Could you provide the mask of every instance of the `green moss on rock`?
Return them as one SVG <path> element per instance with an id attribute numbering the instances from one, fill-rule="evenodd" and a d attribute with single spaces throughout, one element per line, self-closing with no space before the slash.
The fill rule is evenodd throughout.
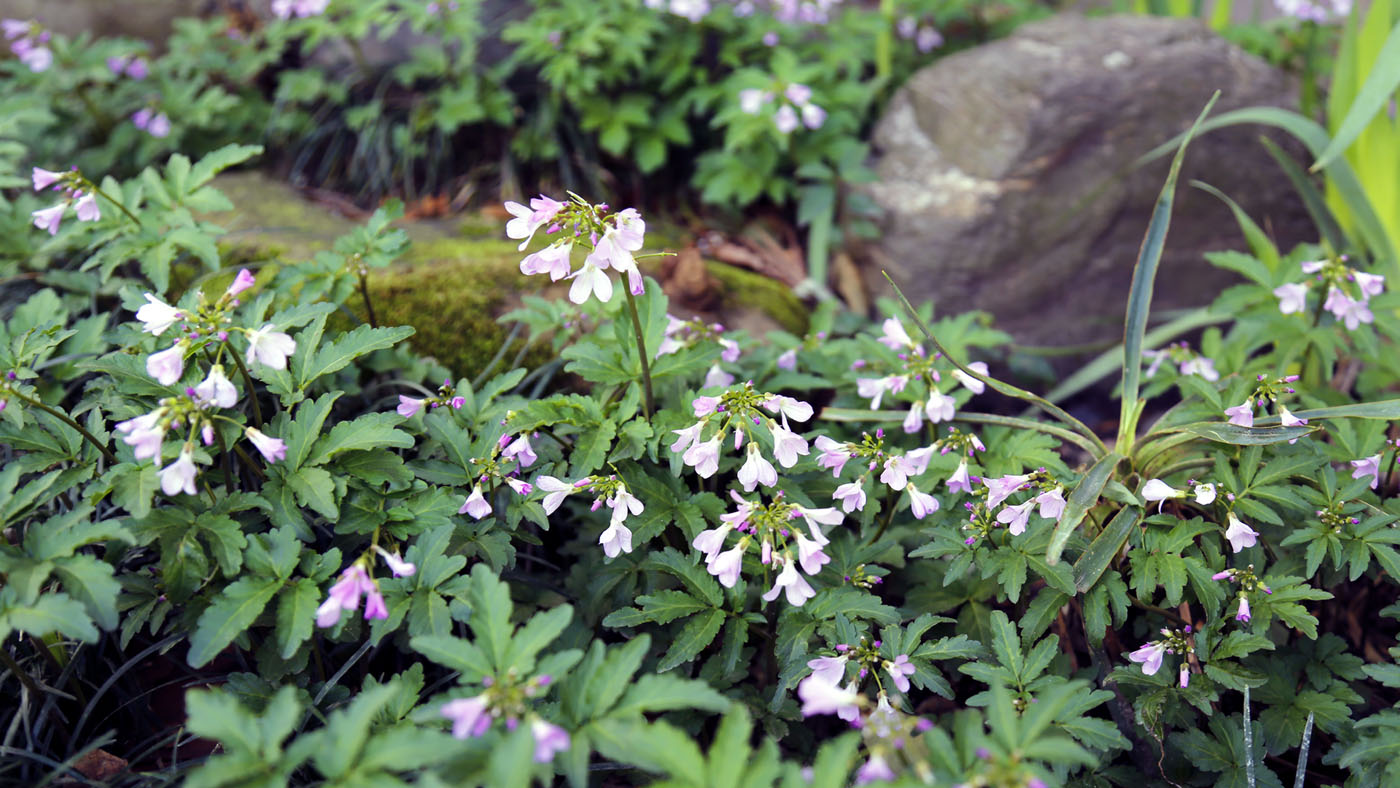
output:
<path id="1" fill-rule="evenodd" d="M 800 336 L 807 332 L 809 324 L 809 309 L 788 286 L 776 280 L 738 267 L 716 262 L 706 262 L 707 269 L 721 284 L 721 302 L 720 312 L 725 313 L 748 310 L 764 314 L 772 318 L 788 331 Z"/>

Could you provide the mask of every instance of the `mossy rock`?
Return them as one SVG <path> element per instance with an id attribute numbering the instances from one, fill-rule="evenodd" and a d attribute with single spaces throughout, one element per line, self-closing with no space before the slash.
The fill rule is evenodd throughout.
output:
<path id="1" fill-rule="evenodd" d="M 396 265 L 370 271 L 369 291 L 380 325 L 412 325 L 417 331 L 410 343 L 417 352 L 432 356 L 459 376 L 474 376 L 484 368 L 509 335 L 509 327 L 497 323 L 498 317 L 518 305 L 522 294 L 565 295 L 567 286 L 519 273 L 521 255 L 516 242 L 505 239 L 501 219 L 483 214 L 444 220 L 400 223 L 412 242 Z M 257 171 L 222 174 L 214 183 L 236 207 L 234 211 L 205 217 L 229 231 L 220 244 L 225 266 L 262 264 L 266 275 L 269 263 L 292 264 L 327 249 L 359 223 L 304 198 L 288 185 Z M 777 326 L 801 335 L 809 322 L 806 306 L 782 283 L 740 268 L 712 262 L 706 265 L 720 284 L 720 307 L 707 317 L 758 335 Z M 656 277 L 663 264 L 660 257 L 641 261 L 644 272 Z M 521 361 L 527 365 L 541 364 L 547 351 L 541 348 Z M 366 316 L 358 297 L 346 305 L 362 319 Z M 655 238 L 670 238 L 660 231 Z"/>

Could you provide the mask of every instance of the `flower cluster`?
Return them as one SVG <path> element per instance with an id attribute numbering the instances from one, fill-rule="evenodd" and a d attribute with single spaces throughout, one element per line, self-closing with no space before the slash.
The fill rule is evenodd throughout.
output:
<path id="1" fill-rule="evenodd" d="M 67 208 L 71 205 L 78 220 L 82 222 L 95 221 L 101 218 L 101 212 L 96 200 L 96 186 L 75 169 L 69 172 L 51 171 L 33 167 L 31 175 L 33 189 L 38 192 L 48 189 L 65 193 L 65 200 L 48 208 L 32 211 L 31 218 L 34 226 L 47 231 L 56 236 Z"/>
<path id="2" fill-rule="evenodd" d="M 772 602 L 783 592 L 791 605 L 800 606 L 815 595 L 814 589 L 797 570 L 798 565 L 809 576 L 815 577 L 831 559 L 822 549 L 830 543 L 820 526 L 839 524 L 844 517 L 833 508 L 816 509 L 788 503 L 780 490 L 769 505 L 746 500 L 731 490 L 731 497 L 738 505 L 735 511 L 721 515 L 722 526 L 698 533 L 691 545 L 705 555 L 707 571 L 728 589 L 735 586 L 742 572 L 744 558 L 751 548 L 757 549 L 761 565 L 780 569 L 774 584 L 762 597 Z M 738 534 L 738 538 L 729 550 L 723 549 L 730 533 Z"/>
<path id="3" fill-rule="evenodd" d="M 1305 312 L 1309 290 L 1315 287 L 1326 294 L 1319 308 L 1332 313 L 1336 320 L 1345 324 L 1348 330 L 1356 330 L 1360 324 L 1373 322 L 1373 315 L 1369 307 L 1370 298 L 1384 292 L 1384 276 L 1363 272 L 1346 264 L 1347 257 L 1343 254 L 1340 258 L 1300 263 L 1303 273 L 1312 275 L 1312 279 L 1304 282 L 1283 284 L 1272 292 L 1279 298 L 1279 309 L 1284 315 Z"/>
<path id="4" fill-rule="evenodd" d="M 514 218 L 507 223 L 506 231 L 509 238 L 521 240 L 519 248 L 522 252 L 541 228 L 548 234 L 560 233 L 562 237 L 543 249 L 528 255 L 520 264 L 520 270 L 527 275 L 548 274 L 552 281 L 572 279 L 569 297 L 574 304 L 583 304 L 591 295 L 603 302 L 610 301 L 614 286 L 606 271 L 610 268 L 627 277 L 627 288 L 632 295 L 644 293 L 644 282 L 633 255 L 643 247 L 646 225 L 636 210 L 630 208 L 611 214 L 607 204 L 592 205 L 571 192 L 567 204 L 542 195 L 531 199 L 529 207 L 513 202 L 505 202 L 505 208 Z M 572 270 L 572 250 L 577 243 L 587 243 L 591 248 L 579 270 Z"/>
<path id="5" fill-rule="evenodd" d="M 1143 356 L 1152 361 L 1144 374 L 1145 377 L 1153 377 L 1164 361 L 1168 360 L 1177 367 L 1180 375 L 1197 375 L 1210 382 L 1218 381 L 1220 376 L 1214 365 L 1213 360 L 1190 349 L 1189 344 L 1183 341 L 1155 351 L 1143 351 Z"/>
<path id="6" fill-rule="evenodd" d="M 939 31 L 930 24 L 921 24 L 915 17 L 910 16 L 900 19 L 896 26 L 896 30 L 899 36 L 906 40 L 913 40 L 918 51 L 925 54 L 943 45 L 944 38 Z"/>
<path id="7" fill-rule="evenodd" d="M 885 376 L 857 378 L 857 394 L 870 398 L 870 409 L 878 410 L 885 394 L 901 394 L 913 381 L 920 381 L 927 390 L 927 397 L 916 396 L 903 423 L 904 432 L 913 433 L 922 428 L 925 418 L 932 424 L 951 420 L 955 414 L 956 402 L 953 396 L 940 390 L 943 374 L 938 368 L 941 354 L 927 355 L 921 345 L 913 341 L 898 318 L 887 318 L 882 325 L 882 334 L 876 341 L 896 352 L 903 368 Z M 975 395 L 985 391 L 985 382 L 961 369 L 953 368 L 950 374 Z M 973 362 L 967 367 L 985 377 L 988 368 L 984 362 Z M 859 359 L 854 368 L 865 369 L 869 364 Z"/>
<path id="8" fill-rule="evenodd" d="M 124 75 L 135 81 L 143 81 L 149 74 L 148 62 L 143 57 L 122 55 L 109 57 L 106 60 L 106 64 L 112 75 L 119 78 Z"/>
<path id="9" fill-rule="evenodd" d="M 496 720 L 503 719 L 507 729 L 514 731 L 522 720 L 528 721 L 535 743 L 534 762 L 549 763 L 557 753 L 569 749 L 571 742 L 569 734 L 562 728 L 546 721 L 529 710 L 530 701 L 547 692 L 552 680 L 551 675 L 543 674 L 521 681 L 513 667 L 506 676 L 499 679 L 488 675 L 482 679 L 484 691 L 475 697 L 454 699 L 442 705 L 441 714 L 452 722 L 452 736 L 461 739 L 483 736 Z"/>
<path id="10" fill-rule="evenodd" d="M 881 677 L 882 671 L 900 692 L 907 693 L 910 687 L 909 679 L 917 670 L 906 653 L 891 658 L 881 653 L 883 645 L 879 639 L 871 643 L 863 636 L 857 644 L 839 644 L 835 646 L 836 655 L 814 658 L 807 663 L 813 672 L 800 682 L 797 689 L 804 717 L 822 714 L 834 714 L 861 730 L 869 753 L 868 759 L 856 773 L 856 784 L 862 785 L 878 780 L 895 780 L 898 772 L 895 767 L 906 766 L 915 770 L 927 781 L 926 759 L 910 751 L 918 736 L 933 726 L 928 720 L 903 714 L 890 703 L 888 691 Z M 875 706 L 862 716 L 862 710 L 869 707 L 869 701 L 859 690 L 865 678 L 873 678 L 878 690 Z M 854 676 L 847 682 L 846 675 L 853 672 Z"/>
<path id="11" fill-rule="evenodd" d="M 271 12 L 279 19 L 289 19 L 293 17 L 304 18 L 323 14 L 329 5 L 329 0 L 271 0 Z"/>
<path id="12" fill-rule="evenodd" d="M 372 558 L 368 552 L 343 571 L 340 578 L 329 590 L 327 598 L 316 612 L 317 627 L 326 628 L 335 626 L 339 621 L 343 612 L 352 612 L 358 608 L 361 595 L 365 598 L 364 619 L 369 620 L 386 619 L 388 615 L 386 604 L 375 579 L 371 575 L 368 567 L 372 564 Z M 371 546 L 382 558 L 394 577 L 408 577 L 416 573 L 416 565 L 403 560 L 397 552 L 390 553 L 376 543 Z"/>
<path id="13" fill-rule="evenodd" d="M 214 347 L 213 362 L 203 382 L 185 388 L 180 395 L 160 399 L 156 410 L 115 425 L 125 444 L 132 446 L 137 460 L 152 459 L 158 469 L 162 464 L 162 444 L 167 432 L 188 427 L 189 431 L 177 460 L 159 473 L 163 491 L 170 495 L 180 492 L 196 494 L 195 481 L 198 472 L 194 456 L 197 437 L 206 446 L 212 445 L 218 437 L 213 423 L 219 419 L 242 427 L 241 423 L 213 411 L 235 407 L 239 398 L 237 389 L 226 373 L 221 360 L 228 347 L 229 330 L 241 331 L 248 337 L 247 363 L 257 362 L 279 369 L 285 368 L 286 357 L 295 351 L 296 343 L 284 333 L 273 331 L 270 323 L 259 329 L 229 328 L 231 310 L 240 303 L 235 296 L 254 285 L 254 276 L 244 268 L 219 299 L 211 303 L 201 291 L 197 295 L 197 307 L 192 313 L 170 306 L 149 292 L 145 296 L 147 303 L 135 312 L 144 332 L 159 336 L 181 322 L 184 336 L 168 349 L 151 354 L 146 361 L 146 372 L 163 385 L 174 386 L 185 375 L 184 354 Z M 244 435 L 269 464 L 286 458 L 286 443 L 253 427 L 243 427 Z"/>
<path id="14" fill-rule="evenodd" d="M 1274 0 L 1274 5 L 1282 14 L 1304 21 L 1322 24 L 1338 18 L 1343 19 L 1349 15 L 1352 7 L 1352 0 Z"/>
<path id="15" fill-rule="evenodd" d="M 939 509 L 939 501 L 930 494 L 919 490 L 911 480 L 925 472 L 937 445 L 901 452 L 886 450 L 883 429 L 877 429 L 874 435 L 863 432 L 861 441 L 841 443 L 826 436 L 819 436 L 814 443 L 820 453 L 817 460 L 818 467 L 833 470 L 833 477 L 839 478 L 847 462 L 855 458 L 864 468 L 855 480 L 838 486 L 833 493 L 833 499 L 839 501 L 844 512 L 862 511 L 868 499 L 867 482 L 876 470 L 880 470 L 879 481 L 895 492 L 907 491 L 912 513 L 917 520 Z"/>
<path id="16" fill-rule="evenodd" d="M 0 32 L 10 44 L 10 50 L 19 60 L 33 72 L 37 73 L 45 71 L 53 64 L 54 55 L 47 45 L 50 38 L 50 32 L 43 30 L 34 20 L 4 19 L 0 21 Z"/>
<path id="17" fill-rule="evenodd" d="M 1251 619 L 1251 613 L 1248 595 L 1256 591 L 1261 591 L 1266 594 L 1272 594 L 1272 590 L 1261 582 L 1255 573 L 1253 564 L 1244 569 L 1227 569 L 1212 576 L 1212 580 L 1224 580 L 1240 583 L 1240 589 L 1237 594 L 1238 603 L 1235 619 L 1243 623 L 1248 623 Z"/>
<path id="18" fill-rule="evenodd" d="M 718 323 L 706 323 L 700 319 L 682 320 L 668 313 L 668 323 L 663 338 L 653 357 L 658 358 L 707 341 L 715 341 L 721 348 L 720 361 L 731 364 L 736 363 L 742 352 L 737 341 L 724 337 L 725 326 Z M 728 386 L 734 383 L 735 377 L 723 369 L 717 361 L 707 372 L 702 387 L 707 388 Z"/>
<path id="19" fill-rule="evenodd" d="M 812 102 L 812 91 L 810 87 L 797 83 L 790 83 L 782 90 L 781 98 L 773 91 L 754 88 L 741 90 L 738 97 L 741 111 L 750 115 L 759 115 L 768 105 L 777 105 L 772 114 L 773 123 L 779 132 L 786 135 L 803 126 L 813 130 L 820 128 L 825 122 L 827 114 L 823 108 Z"/>
<path id="20" fill-rule="evenodd" d="M 529 435 L 523 434 L 516 436 L 506 433 L 496 441 L 489 456 L 484 458 L 469 458 L 476 481 L 471 492 L 458 512 L 480 520 L 492 513 L 492 506 L 486 499 L 484 489 L 490 490 L 502 483 L 519 495 L 528 496 L 535 487 L 520 478 L 521 471 L 534 463 L 538 458 L 531 445 Z M 422 401 L 417 401 L 410 411 L 404 403 L 405 398 L 401 396 L 398 413 L 407 417 L 413 414 Z M 453 396 L 449 401 L 455 409 L 461 407 L 461 397 Z M 451 390 L 450 383 L 445 380 L 443 390 Z M 508 413 L 504 423 L 513 415 Z"/>
<path id="21" fill-rule="evenodd" d="M 445 379 L 434 396 L 423 398 L 414 398 L 399 394 L 399 403 L 396 409 L 397 413 L 405 418 L 410 418 L 426 405 L 430 409 L 436 408 L 446 404 L 450 405 L 453 409 L 461 409 L 465 404 L 465 397 L 456 393 L 456 390 L 450 379 Z"/>
<path id="22" fill-rule="evenodd" d="M 755 391 L 750 381 L 738 388 L 728 390 L 717 396 L 700 396 L 693 400 L 693 412 L 698 421 L 688 428 L 672 431 L 679 437 L 670 447 L 672 452 L 681 454 L 685 465 L 693 467 L 702 478 L 708 478 L 718 471 L 720 447 L 732 429 L 734 438 L 734 451 L 739 451 L 748 439 L 746 459 L 738 474 L 738 479 L 748 493 L 761 484 L 769 488 L 777 485 L 777 470 L 763 454 L 756 437 L 756 427 L 764 425 L 771 439 L 774 457 L 783 468 L 793 468 L 800 456 L 809 454 L 808 442 L 790 429 L 789 418 L 802 423 L 811 418 L 814 412 L 810 405 L 790 397 Z M 770 413 L 779 415 L 775 420 Z"/>
<path id="23" fill-rule="evenodd" d="M 1199 506 L 1207 506 L 1222 498 L 1230 508 L 1226 514 L 1227 526 L 1223 535 L 1231 546 L 1232 552 L 1237 553 L 1248 547 L 1257 545 L 1258 532 L 1237 517 L 1233 510 L 1236 495 L 1222 490 L 1218 484 L 1199 482 L 1193 479 L 1188 480 L 1188 490 L 1178 490 L 1160 479 L 1150 479 L 1142 486 L 1141 494 L 1146 502 L 1158 502 L 1160 511 L 1164 502 L 1169 499 L 1183 499 L 1191 495 Z"/>
<path id="24" fill-rule="evenodd" d="M 1194 644 L 1188 636 L 1192 630 L 1189 624 L 1181 630 L 1163 628 L 1159 631 L 1164 637 L 1159 640 L 1149 642 L 1130 654 L 1129 659 L 1133 662 L 1140 663 L 1142 672 L 1146 675 L 1154 675 L 1162 666 L 1165 655 L 1181 654 L 1182 658 L 1179 668 L 1179 686 L 1185 689 L 1188 685 L 1190 672 L 1188 656 L 1194 653 Z"/>
<path id="25" fill-rule="evenodd" d="M 606 505 L 611 511 L 609 527 L 602 532 L 598 541 L 608 558 L 614 558 L 623 552 L 630 553 L 633 548 L 631 530 L 624 524 L 628 515 L 640 515 L 645 509 L 644 504 L 629 492 L 624 482 L 615 475 L 605 477 L 593 475 L 569 483 L 552 476 L 539 476 L 534 485 L 546 493 L 541 505 L 547 514 L 553 514 L 567 496 L 584 489 L 589 489 L 594 498 L 592 507 L 593 512 Z"/>
<path id="26" fill-rule="evenodd" d="M 166 113 L 148 108 L 142 108 L 131 115 L 132 125 L 156 138 L 162 139 L 168 136 L 171 130 L 171 123 Z"/>
<path id="27" fill-rule="evenodd" d="M 970 477 L 966 483 L 979 482 L 984 486 L 977 494 L 986 496 L 984 500 L 964 502 L 964 507 L 969 513 L 968 520 L 961 528 L 970 534 L 963 542 L 969 547 L 988 537 L 998 527 L 1005 526 L 1011 535 L 1019 535 L 1025 532 L 1033 511 L 1043 519 L 1058 520 L 1065 509 L 1064 486 L 1053 479 L 1043 467 L 1030 473 L 1011 475 L 995 478 Z M 1009 499 L 1026 490 L 1031 494 L 1019 503 L 1008 503 Z"/>
<path id="28" fill-rule="evenodd" d="M 1279 400 L 1281 394 L 1295 394 L 1295 389 L 1288 385 L 1298 380 L 1300 376 L 1290 375 L 1276 379 L 1267 379 L 1261 373 L 1257 378 L 1258 384 L 1253 392 L 1239 405 L 1224 409 L 1224 415 L 1229 416 L 1229 423 L 1248 428 L 1254 425 L 1254 406 L 1256 401 L 1261 412 L 1266 412 L 1270 402 L 1274 403 L 1282 425 L 1286 427 L 1303 426 L 1307 424 L 1307 419 L 1295 417 Z"/>

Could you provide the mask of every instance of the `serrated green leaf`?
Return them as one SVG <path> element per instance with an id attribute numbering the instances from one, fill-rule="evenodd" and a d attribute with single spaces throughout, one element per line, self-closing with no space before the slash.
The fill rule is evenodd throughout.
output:
<path id="1" fill-rule="evenodd" d="M 693 659 L 716 638 L 727 614 L 720 610 L 711 609 L 691 617 L 676 636 L 667 652 L 658 665 L 657 670 L 662 672 L 670 670 Z"/>
<path id="2" fill-rule="evenodd" d="M 223 589 L 212 605 L 202 613 L 190 638 L 190 648 L 186 659 L 192 667 L 201 668 L 232 642 L 235 637 L 248 629 L 281 587 L 281 581 L 244 577 L 235 581 Z"/>

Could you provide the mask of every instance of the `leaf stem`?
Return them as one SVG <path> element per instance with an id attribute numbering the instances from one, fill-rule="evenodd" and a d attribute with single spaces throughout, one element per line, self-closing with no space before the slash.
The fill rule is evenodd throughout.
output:
<path id="1" fill-rule="evenodd" d="M 7 394 L 60 420 L 80 433 L 84 438 L 101 451 L 109 463 L 117 463 L 117 458 L 115 454 L 80 424 L 65 413 L 48 405 L 36 398 L 32 398 L 12 388 Z"/>
<path id="2" fill-rule="evenodd" d="M 643 376 L 645 403 L 644 415 L 649 420 L 655 409 L 653 390 L 648 355 L 635 296 L 629 287 L 626 287 L 627 303 L 636 340 Z"/>
<path id="3" fill-rule="evenodd" d="M 120 202 L 114 199 L 93 182 L 85 178 L 83 178 L 91 188 L 93 192 L 115 206 L 133 222 L 140 228 L 144 227 L 139 218 L 128 209 Z"/>
<path id="4" fill-rule="evenodd" d="M 375 328 L 379 327 L 367 285 L 367 276 L 363 268 L 358 274 L 359 289 L 365 305 L 368 321 L 371 327 Z"/>
<path id="5" fill-rule="evenodd" d="M 248 397 L 252 404 L 254 419 L 256 423 L 256 427 L 260 429 L 263 425 L 263 421 L 259 403 L 256 394 L 254 382 L 248 370 L 242 357 L 236 352 L 231 351 L 230 354 L 239 370 L 243 378 L 248 391 Z"/>

